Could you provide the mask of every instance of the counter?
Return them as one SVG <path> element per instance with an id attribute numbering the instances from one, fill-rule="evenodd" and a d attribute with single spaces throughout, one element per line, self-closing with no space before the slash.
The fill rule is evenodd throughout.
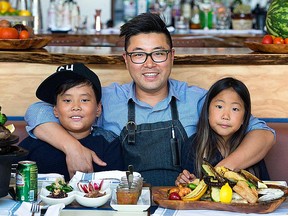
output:
<path id="1" fill-rule="evenodd" d="M 264 34 L 263 30 L 231 30 L 233 29 L 225 30 L 218 30 L 214 29 L 208 30 L 196 29 L 198 30 L 190 30 L 189 32 L 183 33 L 172 32 L 171 34 L 174 46 L 177 47 L 243 47 L 245 41 L 250 40 L 261 40 Z M 104 29 L 100 32 L 91 31 L 62 33 L 56 33 L 44 32 L 38 35 L 41 36 L 52 36 L 53 40 L 48 44 L 51 46 L 84 46 L 117 47 L 123 47 L 123 41 L 119 37 L 120 29 Z"/>
<path id="2" fill-rule="evenodd" d="M 246 84 L 250 91 L 252 100 L 252 112 L 255 116 L 263 118 L 288 118 L 288 86 L 286 82 L 288 76 L 287 74 L 288 54 L 271 54 L 253 53 L 247 48 L 176 48 L 176 52 L 174 65 L 171 77 L 180 80 L 188 82 L 191 85 L 196 85 L 208 89 L 217 79 L 227 76 L 232 76 L 241 80 Z M 3 112 L 10 116 L 23 116 L 28 106 L 38 100 L 35 96 L 35 91 L 39 84 L 48 76 L 60 65 L 75 62 L 83 62 L 97 74 L 104 86 L 108 85 L 113 82 L 125 83 L 131 81 L 129 74 L 126 69 L 122 56 L 122 48 L 112 47 L 94 47 L 48 46 L 44 49 L 27 51 L 0 51 L 0 93 L 1 91 L 0 103 Z"/>

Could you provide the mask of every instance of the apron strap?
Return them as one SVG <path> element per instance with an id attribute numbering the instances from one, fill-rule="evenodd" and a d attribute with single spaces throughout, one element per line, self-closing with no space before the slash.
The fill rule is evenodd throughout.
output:
<path id="1" fill-rule="evenodd" d="M 137 130 L 137 126 L 135 122 L 135 104 L 133 100 L 131 99 L 129 99 L 128 104 L 128 121 L 126 125 L 126 129 L 128 132 L 127 136 L 128 144 L 133 145 L 135 144 L 135 131 Z M 173 121 L 172 122 L 172 134 L 171 143 L 173 158 L 179 158 L 179 149 L 177 140 L 174 133 L 174 128 Z M 172 97 L 170 104 L 171 108 L 171 112 L 172 120 L 177 120 L 179 119 L 178 111 L 177 109 L 176 98 L 174 97 Z M 178 161 L 180 160 L 175 159 Z"/>
<path id="2" fill-rule="evenodd" d="M 178 111 L 177 109 L 176 98 L 174 97 L 173 96 L 170 103 L 171 109 L 172 120 L 171 137 L 170 142 L 172 154 L 173 165 L 176 166 L 180 166 L 181 164 L 181 154 L 180 150 L 179 143 L 175 135 L 174 122 L 174 121 L 179 119 Z"/>
<path id="3" fill-rule="evenodd" d="M 177 120 L 179 119 L 177 107 L 176 100 L 177 99 L 173 96 L 170 103 L 171 109 L 172 120 Z"/>
<path id="4" fill-rule="evenodd" d="M 127 138 L 128 140 L 128 144 L 133 145 L 135 144 L 135 132 L 137 129 L 137 127 L 135 121 L 135 104 L 133 100 L 131 99 L 129 99 L 128 104 L 128 121 L 126 125 L 126 128 L 128 132 Z"/>

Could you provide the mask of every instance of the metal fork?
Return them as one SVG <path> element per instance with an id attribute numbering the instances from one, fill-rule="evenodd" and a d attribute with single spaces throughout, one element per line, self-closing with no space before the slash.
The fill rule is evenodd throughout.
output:
<path id="1" fill-rule="evenodd" d="M 37 202 L 33 202 L 31 206 L 30 212 L 32 213 L 32 216 L 34 216 L 34 214 L 40 212 L 40 205 L 41 201 Z"/>

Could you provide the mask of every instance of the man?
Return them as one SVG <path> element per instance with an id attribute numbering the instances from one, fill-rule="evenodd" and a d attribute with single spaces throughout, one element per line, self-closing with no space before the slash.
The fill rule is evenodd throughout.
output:
<path id="1" fill-rule="evenodd" d="M 112 131 L 121 138 L 124 151 L 124 160 L 126 164 L 133 164 L 136 170 L 142 174 L 145 180 L 153 185 L 173 185 L 176 178 L 181 171 L 181 152 L 186 150 L 184 144 L 188 137 L 195 133 L 200 112 L 205 98 L 206 90 L 193 86 L 188 87 L 187 83 L 169 79 L 173 65 L 174 53 L 171 36 L 164 23 L 157 14 L 145 13 L 134 18 L 122 26 L 120 36 L 125 37 L 125 50 L 123 57 L 127 68 L 134 82 L 122 85 L 114 84 L 102 89 L 103 95 L 102 99 L 103 111 L 97 125 Z M 101 161 L 94 153 L 83 147 L 76 140 L 71 138 L 61 127 L 48 117 L 49 112 L 49 106 L 37 103 L 28 109 L 26 116 L 29 131 L 34 130 L 34 134 L 40 139 L 44 140 L 62 151 L 66 154 L 66 160 L 71 176 L 76 170 L 87 171 L 92 171 L 91 164 L 92 160 L 100 165 L 105 166 L 105 162 Z M 236 151 L 219 163 L 231 169 L 238 169 L 248 167 L 262 159 L 274 143 L 274 135 L 265 123 L 255 118 L 251 118 L 249 126 L 249 132 Z M 34 113 L 38 113 L 37 118 Z"/>

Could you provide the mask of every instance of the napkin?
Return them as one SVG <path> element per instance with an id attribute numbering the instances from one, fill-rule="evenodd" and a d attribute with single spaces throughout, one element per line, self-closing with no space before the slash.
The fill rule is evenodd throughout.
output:
<path id="1" fill-rule="evenodd" d="M 0 199 L 0 216 L 9 216 L 13 215 L 13 212 L 17 209 L 19 208 L 20 204 L 20 203 L 11 199 L 11 198 L 7 196 Z"/>
<path id="2" fill-rule="evenodd" d="M 113 188 L 114 185 L 119 183 L 121 179 L 121 177 L 126 176 L 126 172 L 125 171 L 113 170 L 111 171 L 105 171 L 89 173 L 85 173 L 78 171 L 75 174 L 72 178 L 69 183 L 73 188 L 77 188 L 77 183 L 81 180 L 86 180 L 105 179 L 111 179 L 110 186 L 110 188 Z M 137 172 L 133 172 L 133 175 L 141 177 L 141 174 Z"/>
<path id="3" fill-rule="evenodd" d="M 60 204 L 57 204 L 49 206 L 45 214 L 45 216 L 56 216 L 60 215 L 61 210 L 66 206 L 62 203 L 58 203 Z"/>
<path id="4" fill-rule="evenodd" d="M 14 215 L 17 216 L 31 216 L 32 213 L 30 212 L 31 206 L 32 204 L 28 202 L 22 202 L 22 203 L 19 208 L 15 211 Z M 34 216 L 39 216 L 41 215 L 41 211 L 37 212 L 39 213 L 34 213 Z"/>
<path id="5" fill-rule="evenodd" d="M 31 206 L 32 204 L 29 202 L 22 202 L 22 203 L 19 208 L 15 211 L 13 215 L 16 216 L 31 216 L 32 213 L 30 212 Z M 58 203 L 60 204 L 57 204 L 49 206 L 45 214 L 45 216 L 56 216 L 60 215 L 61 210 L 66 206 L 62 203 Z M 41 215 L 41 211 L 37 213 L 34 213 L 34 216 L 39 216 Z"/>

